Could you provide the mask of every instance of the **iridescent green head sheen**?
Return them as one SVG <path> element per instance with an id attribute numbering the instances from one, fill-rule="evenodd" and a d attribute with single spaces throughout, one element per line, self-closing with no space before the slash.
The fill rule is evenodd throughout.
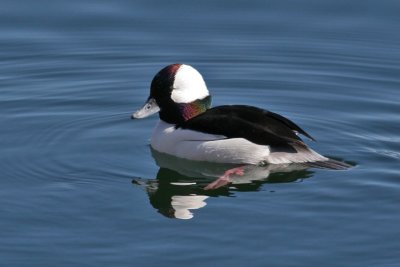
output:
<path id="1" fill-rule="evenodd" d="M 185 103 L 179 104 L 179 108 L 181 112 L 182 116 L 185 121 L 198 115 L 204 112 L 211 107 L 211 96 L 208 96 L 203 99 L 197 100 L 193 102 L 189 103 Z"/>

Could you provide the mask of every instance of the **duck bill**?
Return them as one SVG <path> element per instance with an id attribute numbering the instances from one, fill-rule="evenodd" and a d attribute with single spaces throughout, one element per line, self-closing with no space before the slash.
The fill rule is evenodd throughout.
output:
<path id="1" fill-rule="evenodd" d="M 142 108 L 133 113 L 131 118 L 134 119 L 140 119 L 145 118 L 151 115 L 160 111 L 160 109 L 156 102 L 153 98 L 149 98 Z"/>

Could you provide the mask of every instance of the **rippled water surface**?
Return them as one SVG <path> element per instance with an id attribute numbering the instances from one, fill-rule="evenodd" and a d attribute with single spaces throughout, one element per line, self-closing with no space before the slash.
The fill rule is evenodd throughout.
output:
<path id="1" fill-rule="evenodd" d="M 400 115 L 400 3 L 396 1 L 203 1 L 199 2 L 157 1 L 2 1 L 0 13 L 0 125 L 0 198 L 0 266 L 258 266 L 400 266 L 400 235 Z M 166 65 L 177 62 L 191 64 L 202 73 L 213 96 L 213 105 L 240 103 L 254 105 L 277 112 L 292 119 L 319 141 L 310 145 L 320 153 L 352 163 L 355 167 L 347 171 L 264 167 L 250 168 L 248 177 L 238 177 L 231 186 L 212 191 L 203 191 L 204 186 L 222 173 L 227 166 L 211 164 L 196 164 L 159 155 L 149 148 L 149 137 L 158 117 L 137 121 L 130 120 L 130 113 L 142 105 L 147 96 L 150 82 L 156 72 Z"/>

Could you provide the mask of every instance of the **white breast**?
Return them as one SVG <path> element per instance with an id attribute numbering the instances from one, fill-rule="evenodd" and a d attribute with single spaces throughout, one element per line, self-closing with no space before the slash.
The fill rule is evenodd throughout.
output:
<path id="1" fill-rule="evenodd" d="M 174 125 L 159 121 L 153 133 L 151 140 L 151 146 L 157 151 L 178 157 L 191 160 L 215 162 L 219 163 L 252 164 L 256 164 L 264 160 L 271 154 L 268 146 L 258 145 L 242 138 L 232 138 L 228 139 L 224 136 L 208 134 L 190 130 L 180 129 L 175 129 Z"/>

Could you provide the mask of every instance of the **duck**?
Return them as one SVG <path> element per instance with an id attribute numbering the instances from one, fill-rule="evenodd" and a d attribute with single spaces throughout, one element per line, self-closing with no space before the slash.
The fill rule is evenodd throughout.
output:
<path id="1" fill-rule="evenodd" d="M 316 152 L 303 141 L 300 136 L 304 136 L 312 141 L 316 140 L 291 120 L 283 116 L 265 109 L 248 105 L 231 105 L 211 106 L 211 96 L 202 75 L 192 66 L 181 63 L 175 63 L 162 68 L 154 77 L 151 83 L 149 95 L 144 105 L 131 115 L 132 119 L 142 119 L 154 114 L 159 113 L 159 120 L 151 136 L 150 142 L 151 148 L 158 152 L 192 161 L 250 165 L 285 164 L 306 164 L 311 167 L 334 169 L 346 169 L 351 166 L 346 163 L 326 157 Z M 241 169 L 235 169 L 240 173 Z"/>

